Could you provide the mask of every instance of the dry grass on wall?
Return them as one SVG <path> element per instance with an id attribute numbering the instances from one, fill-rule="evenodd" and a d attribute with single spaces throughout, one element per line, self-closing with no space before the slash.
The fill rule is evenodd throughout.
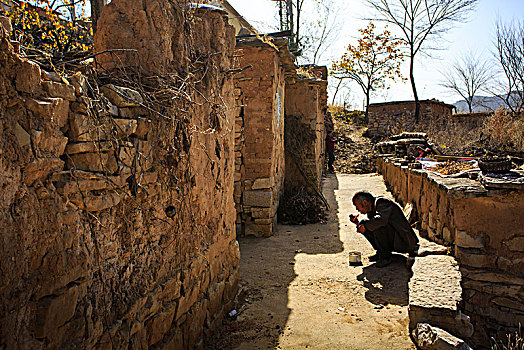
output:
<path id="1" fill-rule="evenodd" d="M 516 115 L 500 110 L 498 110 L 487 118 L 482 130 L 487 140 L 487 148 L 497 150 L 515 152 L 524 152 L 524 114 Z"/>

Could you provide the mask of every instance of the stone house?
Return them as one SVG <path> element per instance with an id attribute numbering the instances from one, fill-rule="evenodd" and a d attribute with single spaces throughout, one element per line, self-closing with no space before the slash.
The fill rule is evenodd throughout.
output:
<path id="1" fill-rule="evenodd" d="M 431 123 L 439 123 L 439 120 L 444 120 L 452 115 L 455 107 L 440 101 L 432 99 L 433 100 L 420 100 L 420 121 L 415 121 L 415 101 L 402 101 L 378 103 L 370 104 L 368 110 L 368 135 L 373 137 L 376 136 L 387 136 L 409 130 L 416 125 L 428 125 Z"/>

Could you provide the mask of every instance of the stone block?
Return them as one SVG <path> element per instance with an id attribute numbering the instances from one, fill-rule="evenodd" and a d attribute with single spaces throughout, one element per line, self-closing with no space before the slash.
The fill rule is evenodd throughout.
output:
<path id="1" fill-rule="evenodd" d="M 50 173 L 62 170 L 64 166 L 64 162 L 58 158 L 44 158 L 42 159 L 38 159 L 26 165 L 23 171 L 23 180 L 26 185 L 30 186 L 38 179 L 42 179 L 48 176 Z"/>
<path id="2" fill-rule="evenodd" d="M 452 243 L 454 242 L 454 238 L 452 235 L 450 230 L 449 230 L 445 225 L 442 230 L 442 234 L 443 238 L 446 243 Z"/>
<path id="3" fill-rule="evenodd" d="M 161 313 L 155 316 L 147 323 L 146 328 L 148 336 L 148 344 L 151 345 L 155 344 L 162 340 L 163 336 L 168 332 L 171 327 L 175 313 L 175 308 Z"/>
<path id="4" fill-rule="evenodd" d="M 113 149 L 114 147 L 112 143 L 108 141 L 99 142 L 95 141 L 89 141 L 91 142 L 68 143 L 65 148 L 64 153 L 70 155 L 81 153 L 107 152 Z"/>
<path id="5" fill-rule="evenodd" d="M 252 190 L 266 189 L 270 189 L 274 187 L 275 183 L 274 178 L 272 177 L 268 178 L 259 178 L 255 180 L 251 188 L 252 188 Z"/>
<path id="6" fill-rule="evenodd" d="M 42 81 L 42 85 L 49 95 L 49 97 L 53 97 L 62 98 L 69 101 L 75 101 L 76 99 L 75 90 L 75 86 L 71 85 L 49 81 Z"/>
<path id="7" fill-rule="evenodd" d="M 480 235 L 472 236 L 466 232 L 465 231 L 457 230 L 455 236 L 455 242 L 456 246 L 464 248 L 484 248 L 484 240 L 483 236 Z"/>
<path id="8" fill-rule="evenodd" d="M 116 131 L 117 137 L 123 137 L 128 136 L 136 132 L 137 128 L 137 122 L 136 120 L 128 119 L 118 119 L 114 118 L 113 121 Z"/>
<path id="9" fill-rule="evenodd" d="M 8 17 L 4 16 L 0 16 L 0 24 L 7 32 L 9 34 L 11 33 L 13 29 L 11 23 L 10 19 Z"/>
<path id="10" fill-rule="evenodd" d="M 69 131 L 67 135 L 71 141 L 76 142 L 103 141 L 108 140 L 108 135 L 107 128 L 100 125 L 95 125 L 94 121 L 91 117 L 76 113 L 71 116 Z"/>
<path id="11" fill-rule="evenodd" d="M 75 171 L 74 172 L 68 171 L 66 172 L 54 173 L 51 179 L 53 182 L 58 192 L 62 194 L 67 194 L 92 191 L 109 190 L 126 187 L 127 185 L 126 180 L 127 176 L 102 176 L 98 174 Z"/>
<path id="12" fill-rule="evenodd" d="M 14 134 L 20 147 L 23 147 L 31 144 L 31 138 L 28 132 L 17 122 L 13 131 Z"/>
<path id="13" fill-rule="evenodd" d="M 111 174 L 115 173 L 118 169 L 117 160 L 113 152 L 96 152 L 92 153 L 82 153 L 69 155 L 66 159 L 66 169 L 87 171 L 107 174 Z"/>
<path id="14" fill-rule="evenodd" d="M 32 134 L 33 143 L 38 157 L 42 157 L 46 156 L 59 157 L 64 153 L 68 140 L 62 133 L 58 131 L 53 133 L 39 131 L 35 130 Z"/>
<path id="15" fill-rule="evenodd" d="M 80 292 L 80 287 L 75 285 L 59 295 L 55 297 L 46 297 L 39 301 L 36 313 L 35 326 L 34 331 L 35 337 L 39 339 L 47 337 L 58 331 L 59 328 L 72 318 L 75 312 L 78 299 Z"/>
<path id="16" fill-rule="evenodd" d="M 101 195 L 90 195 L 92 194 L 84 195 L 73 195 L 69 196 L 69 200 L 74 204 L 81 209 L 86 210 L 92 212 L 96 212 L 104 210 L 115 206 L 119 204 L 121 200 L 123 195 L 116 193 L 111 191 Z"/>
<path id="17" fill-rule="evenodd" d="M 69 101 L 65 100 L 61 98 L 48 98 L 44 100 L 39 100 L 32 98 L 28 98 L 26 101 L 26 105 L 29 110 L 37 117 L 41 118 L 52 123 L 60 128 L 64 127 L 67 123 L 69 112 Z"/>
<path id="18" fill-rule="evenodd" d="M 412 332 L 413 338 L 418 348 L 422 350 L 472 350 L 462 339 L 456 337 L 440 328 L 432 326 L 426 323 L 419 323 Z"/>
<path id="19" fill-rule="evenodd" d="M 269 237 L 272 233 L 273 229 L 273 225 L 269 224 L 260 225 L 253 223 L 246 223 L 245 230 L 245 235 L 247 236 L 264 237 Z"/>
<path id="20" fill-rule="evenodd" d="M 271 207 L 273 203 L 273 191 L 244 191 L 244 205 L 256 207 Z"/>
<path id="21" fill-rule="evenodd" d="M 461 275 L 458 269 L 458 265 L 453 257 L 442 255 L 431 255 L 426 257 L 416 258 L 412 268 L 413 274 L 409 282 L 409 327 L 412 332 L 418 323 L 429 323 L 439 327 L 448 331 L 452 331 L 460 337 L 467 338 L 473 334 L 473 326 L 470 322 L 469 317 L 461 313 L 457 306 L 462 302 Z"/>
<path id="22" fill-rule="evenodd" d="M 184 296 L 180 297 L 177 310 L 176 317 L 177 320 L 188 312 L 191 307 L 197 302 L 200 289 L 200 283 L 197 282 L 191 287 L 186 290 Z"/>
<path id="23" fill-rule="evenodd" d="M 119 116 L 123 118 L 132 119 L 137 119 L 141 117 L 148 116 L 149 112 L 146 108 L 142 107 L 128 107 L 126 108 L 119 108 Z"/>
<path id="24" fill-rule="evenodd" d="M 254 221 L 256 225 L 267 225 L 272 224 L 273 220 L 272 218 L 266 218 L 262 219 L 263 218 L 259 219 L 255 219 Z"/>
<path id="25" fill-rule="evenodd" d="M 79 96 L 84 94 L 87 90 L 87 84 L 86 77 L 79 72 L 78 72 L 73 75 L 69 77 L 69 79 L 71 83 L 75 90 L 75 95 Z"/>
<path id="26" fill-rule="evenodd" d="M 506 307 L 512 309 L 520 311 L 524 311 L 524 303 L 521 301 L 508 298 L 504 297 L 496 297 L 492 299 L 492 302 L 497 305 L 502 307 Z"/>
<path id="27" fill-rule="evenodd" d="M 256 219 L 260 219 L 269 218 L 273 215 L 272 209 L 270 208 L 252 208 L 251 211 L 252 217 Z"/>
<path id="28" fill-rule="evenodd" d="M 461 272 L 463 276 L 469 279 L 477 281 L 482 281 L 494 283 L 498 283 L 510 285 L 515 285 L 524 286 L 524 278 L 515 275 L 496 272 L 484 271 L 482 270 L 470 269 L 466 267 L 461 267 Z"/>
<path id="29" fill-rule="evenodd" d="M 457 259 L 461 265 L 469 266 L 479 268 L 495 268 L 496 266 L 497 256 L 485 254 L 478 254 L 474 251 L 457 247 L 456 251 L 456 255 Z"/>
<path id="30" fill-rule="evenodd" d="M 518 237 L 515 237 L 503 243 L 508 247 L 509 250 L 517 252 L 524 252 L 524 237 L 522 236 Z"/>
<path id="31" fill-rule="evenodd" d="M 137 126 L 135 131 L 135 135 L 139 138 L 144 139 L 146 138 L 151 128 L 151 120 L 147 118 L 140 118 L 138 119 L 137 120 Z"/>
<path id="32" fill-rule="evenodd" d="M 138 91 L 129 88 L 116 86 L 112 84 L 108 84 L 100 88 L 101 93 L 107 98 L 115 105 L 120 108 L 125 107 L 137 107 L 144 102 L 142 97 Z"/>
<path id="33" fill-rule="evenodd" d="M 16 67 L 15 77 L 15 85 L 17 90 L 21 92 L 29 93 L 30 94 L 34 93 L 37 88 L 40 84 L 41 75 L 41 71 L 39 65 L 35 63 L 26 60 L 22 60 L 20 65 Z"/>

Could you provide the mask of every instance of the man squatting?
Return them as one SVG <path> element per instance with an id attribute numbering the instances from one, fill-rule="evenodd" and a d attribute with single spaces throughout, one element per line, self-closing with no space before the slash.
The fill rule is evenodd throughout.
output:
<path id="1" fill-rule="evenodd" d="M 380 196 L 374 197 L 369 191 L 359 191 L 352 198 L 353 203 L 359 212 L 367 215 L 367 219 L 358 220 L 356 216 L 350 215 L 350 220 L 357 225 L 357 231 L 362 234 L 371 244 L 377 253 L 369 257 L 369 261 L 376 261 L 376 266 L 381 267 L 388 266 L 391 262 L 392 252 L 409 253 L 409 256 L 416 256 L 419 247 L 418 238 L 412 228 L 399 206 L 394 201 Z"/>

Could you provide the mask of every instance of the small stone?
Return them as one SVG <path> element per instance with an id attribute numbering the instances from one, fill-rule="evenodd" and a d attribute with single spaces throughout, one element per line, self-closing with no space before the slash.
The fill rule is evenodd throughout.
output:
<path id="1" fill-rule="evenodd" d="M 413 337 L 418 347 L 423 350 L 450 350 L 454 349 L 459 350 L 471 350 L 471 348 L 461 339 L 454 336 L 440 328 L 432 326 L 426 323 L 419 323 L 413 331 Z"/>
<path id="2" fill-rule="evenodd" d="M 18 143 L 20 147 L 23 147 L 27 145 L 30 145 L 31 141 L 31 137 L 30 137 L 29 133 L 26 132 L 24 128 L 19 125 L 21 124 L 16 123 L 15 126 L 14 133 L 17 139 Z"/>
<path id="3" fill-rule="evenodd" d="M 48 176 L 52 172 L 63 170 L 64 162 L 57 158 L 45 158 L 36 160 L 28 164 L 24 169 L 23 174 L 24 182 L 27 186 L 31 186 L 37 179 L 42 179 Z"/>
<path id="4" fill-rule="evenodd" d="M 107 98 L 114 104 L 118 107 L 137 107 L 143 103 L 143 99 L 141 95 L 136 91 L 132 89 L 123 87 L 119 87 L 112 84 L 108 84 L 100 88 L 100 90 L 104 95 Z"/>

